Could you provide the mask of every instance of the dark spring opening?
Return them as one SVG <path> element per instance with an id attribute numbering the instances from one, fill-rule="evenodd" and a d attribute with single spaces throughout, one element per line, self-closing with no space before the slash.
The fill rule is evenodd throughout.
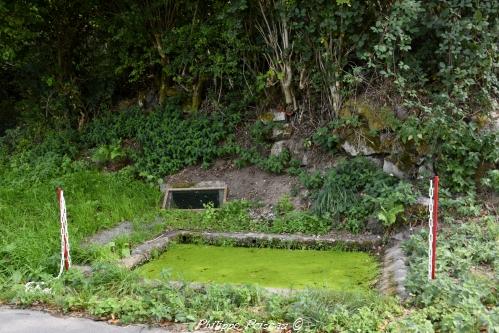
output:
<path id="1" fill-rule="evenodd" d="M 214 208 L 219 208 L 221 204 L 220 199 L 220 191 L 217 189 L 208 189 L 198 190 L 195 189 L 187 191 L 171 191 L 171 208 L 184 209 L 203 209 L 205 205 L 213 202 Z"/>

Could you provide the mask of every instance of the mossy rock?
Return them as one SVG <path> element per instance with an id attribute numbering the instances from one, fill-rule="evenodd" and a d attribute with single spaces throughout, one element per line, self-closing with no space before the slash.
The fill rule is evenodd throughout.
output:
<path id="1" fill-rule="evenodd" d="M 349 127 L 344 128 L 336 133 L 344 140 L 342 141 L 348 142 L 352 145 L 356 147 L 356 150 L 358 150 L 360 155 L 367 155 L 387 153 L 392 153 L 392 147 L 385 142 L 381 140 L 379 135 L 375 134 L 365 124 L 365 126 L 353 128 Z M 364 138 L 360 143 L 359 138 Z M 369 151 L 371 153 L 365 153 Z"/>
<path id="2" fill-rule="evenodd" d="M 389 160 L 395 164 L 401 171 L 406 172 L 410 172 L 414 170 L 414 169 L 417 165 L 417 161 L 418 157 L 417 156 L 406 151 L 402 151 L 402 152 L 396 154 L 392 154 L 388 157 L 388 161 Z"/>
<path id="3" fill-rule="evenodd" d="M 344 119 L 352 117 L 352 115 L 356 113 L 356 111 L 355 102 L 351 100 L 346 100 L 348 101 L 344 102 L 341 108 L 338 113 L 338 115 L 340 119 Z"/>
<path id="4" fill-rule="evenodd" d="M 380 135 L 379 140 L 380 143 L 379 150 L 380 151 L 387 153 L 391 153 L 395 152 L 400 149 L 399 146 L 397 138 L 395 134 L 396 133 L 384 133 Z"/>
<path id="5" fill-rule="evenodd" d="M 357 101 L 349 100 L 344 103 L 342 108 L 339 111 L 339 117 L 342 119 L 350 118 L 354 115 L 358 115 L 361 119 L 366 121 L 369 130 L 376 131 L 387 129 L 390 129 L 393 121 L 394 117 L 393 113 L 391 109 L 387 107 L 379 107 L 372 105 L 365 101 Z"/>
<path id="6" fill-rule="evenodd" d="M 258 116 L 258 120 L 259 120 L 265 123 L 272 122 L 274 118 L 274 116 L 272 112 L 265 112 Z"/>
<path id="7" fill-rule="evenodd" d="M 367 120 L 368 126 L 370 130 L 377 130 L 377 131 L 391 128 L 390 127 L 390 121 L 391 112 L 389 108 L 384 107 L 380 108 L 373 108 L 366 104 L 359 104 L 358 109 L 359 115 L 366 120 Z"/>
<path id="8" fill-rule="evenodd" d="M 424 143 L 420 143 L 416 146 L 416 150 L 417 152 L 420 156 L 424 156 L 430 154 L 431 150 L 431 148 L 429 144 L 425 142 Z"/>

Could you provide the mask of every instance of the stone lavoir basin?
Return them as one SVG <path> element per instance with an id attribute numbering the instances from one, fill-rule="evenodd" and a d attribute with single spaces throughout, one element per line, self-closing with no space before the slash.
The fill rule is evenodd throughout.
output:
<path id="1" fill-rule="evenodd" d="M 138 273 L 148 279 L 158 279 L 165 273 L 173 280 L 192 282 L 207 283 L 256 284 L 263 287 L 293 289 L 316 288 L 323 288 L 340 291 L 366 291 L 372 288 L 379 273 L 379 266 L 375 257 L 366 252 L 331 250 L 297 250 L 270 248 L 219 246 L 196 244 L 171 243 L 166 251 L 157 258 L 137 268 Z"/>

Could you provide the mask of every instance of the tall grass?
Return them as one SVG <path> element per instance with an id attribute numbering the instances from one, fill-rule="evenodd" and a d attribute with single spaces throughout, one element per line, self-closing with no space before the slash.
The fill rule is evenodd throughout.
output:
<path id="1" fill-rule="evenodd" d="M 102 229 L 110 227 L 121 221 L 135 217 L 154 209 L 159 199 L 159 191 L 143 183 L 131 179 L 122 174 L 110 174 L 93 171 L 79 171 L 29 185 L 16 185 L 11 182 L 6 186 L 0 185 L 0 272 L 11 270 L 23 272 L 44 271 L 53 273 L 57 268 L 60 242 L 59 235 L 58 210 L 54 188 L 59 184 L 64 188 L 68 212 L 69 230 L 71 244 L 75 250 L 75 258 L 78 258 L 78 245 L 82 239 Z M 9 173 L 3 172 L 4 177 Z"/>

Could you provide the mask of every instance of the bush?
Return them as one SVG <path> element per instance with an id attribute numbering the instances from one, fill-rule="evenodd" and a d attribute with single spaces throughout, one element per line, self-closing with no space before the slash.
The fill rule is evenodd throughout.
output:
<path id="1" fill-rule="evenodd" d="M 499 193 L 499 172 L 498 168 L 493 170 L 489 170 L 485 177 L 481 179 L 481 184 L 488 188 L 497 193 Z"/>
<path id="2" fill-rule="evenodd" d="M 411 262 L 406 286 L 413 297 L 410 302 L 419 309 L 413 313 L 400 324 L 393 326 L 404 327 L 412 326 L 421 327 L 428 327 L 430 321 L 434 330 L 440 332 L 465 332 L 494 331 L 499 323 L 496 307 L 499 301 L 497 290 L 497 271 L 499 267 L 499 262 L 496 255 L 499 230 L 495 216 L 490 216 L 473 223 L 452 226 L 444 230 L 439 234 L 437 258 L 437 279 L 429 282 L 427 278 L 427 232 L 423 231 L 411 238 L 404 246 Z"/>
<path id="3" fill-rule="evenodd" d="M 290 233 L 321 234 L 325 234 L 330 230 L 331 226 L 329 221 L 325 219 L 309 213 L 308 212 L 292 210 L 280 216 L 279 216 L 274 220 L 270 229 L 271 232 L 280 233 Z"/>
<path id="4" fill-rule="evenodd" d="M 477 173 L 482 163 L 493 164 L 498 162 L 497 131 L 485 129 L 495 108 L 499 83 L 496 76 L 499 7 L 497 3 L 486 1 L 475 2 L 454 0 L 428 1 L 403 0 L 392 3 L 389 16 L 379 20 L 372 29 L 380 34 L 381 40 L 366 55 L 379 74 L 386 78 L 401 98 L 401 104 L 414 115 L 404 121 L 396 133 L 402 142 L 410 141 L 423 158 L 431 154 L 435 162 L 435 171 L 441 176 L 442 185 L 455 192 L 467 192 L 475 187 Z"/>
<path id="5" fill-rule="evenodd" d="M 339 225 L 348 229 L 353 232 L 359 232 L 363 227 L 366 220 L 371 216 L 378 217 L 386 227 L 393 225 L 404 210 L 404 205 L 415 203 L 416 194 L 411 185 L 386 174 L 380 170 L 371 162 L 364 158 L 356 158 L 351 160 L 344 161 L 325 175 L 323 186 L 312 194 L 313 203 L 312 210 L 320 216 L 333 219 Z"/>
<path id="6" fill-rule="evenodd" d="M 98 165 L 103 165 L 112 162 L 117 162 L 121 160 L 126 158 L 126 152 L 122 149 L 120 140 L 119 141 L 109 145 L 102 145 L 94 149 L 92 153 L 92 161 Z"/>
<path id="7" fill-rule="evenodd" d="M 18 128 L 7 131 L 6 135 L 0 138 L 0 171 L 5 174 L 0 180 L 0 184 L 35 184 L 47 181 L 54 177 L 60 176 L 63 174 L 82 170 L 88 168 L 87 164 L 84 160 L 74 161 L 78 155 L 80 146 L 77 132 L 69 129 L 54 130 L 49 128 Z"/>
<path id="8" fill-rule="evenodd" d="M 220 144 L 224 141 L 229 139 L 234 123 L 219 115 L 215 116 L 197 113 L 185 117 L 175 104 L 169 104 L 163 109 L 159 108 L 147 114 L 136 108 L 130 108 L 123 112 L 108 115 L 92 122 L 86 130 L 83 136 L 83 141 L 90 147 L 100 147 L 113 144 L 120 141 L 130 147 L 130 156 L 135 163 L 137 170 L 145 175 L 153 175 L 158 177 L 170 174 L 186 166 L 202 163 L 207 164 L 226 153 L 225 148 Z"/>

